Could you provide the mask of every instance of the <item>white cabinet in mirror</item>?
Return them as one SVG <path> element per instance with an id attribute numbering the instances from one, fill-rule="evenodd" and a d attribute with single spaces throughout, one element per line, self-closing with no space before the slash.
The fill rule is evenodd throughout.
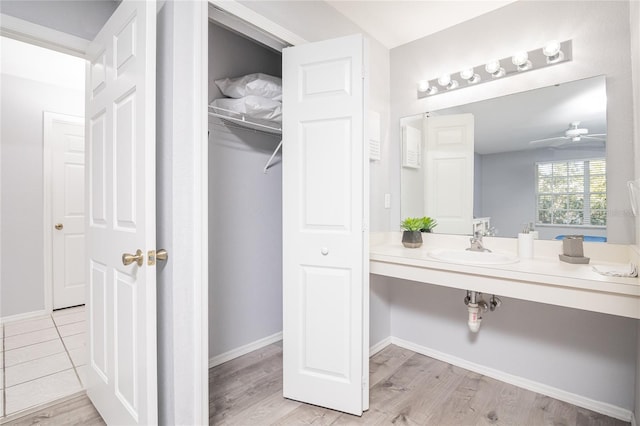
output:
<path id="1" fill-rule="evenodd" d="M 587 236 L 590 241 L 607 241 L 607 224 L 620 218 L 607 216 L 607 194 L 627 189 L 607 187 L 607 178 L 615 173 L 623 173 L 613 167 L 607 168 L 606 153 L 607 137 L 605 76 L 599 76 L 407 117 L 401 118 L 401 217 L 433 216 L 440 224 L 453 220 L 458 226 L 454 229 L 435 228 L 436 233 L 472 234 L 474 218 L 482 218 L 488 232 L 498 237 L 514 237 L 526 227 L 534 226 L 540 239 L 561 239 L 564 235 L 579 234 Z M 454 124 L 446 126 L 439 124 L 447 116 Z M 454 125 L 457 118 L 464 118 L 466 126 Z M 470 139 L 464 150 L 459 141 Z M 632 176 L 621 176 L 625 180 L 632 180 Z"/>

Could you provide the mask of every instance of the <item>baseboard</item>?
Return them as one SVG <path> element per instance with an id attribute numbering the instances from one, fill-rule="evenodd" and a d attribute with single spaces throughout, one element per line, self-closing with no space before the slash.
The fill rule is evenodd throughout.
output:
<path id="1" fill-rule="evenodd" d="M 283 336 L 283 332 L 279 332 L 272 335 L 255 341 L 221 354 L 214 356 L 209 359 L 209 369 L 246 354 L 282 340 Z"/>
<path id="2" fill-rule="evenodd" d="M 40 311 L 35 311 L 18 314 L 13 315 L 0 318 L 0 324 L 3 324 L 16 321 L 26 320 L 37 317 L 41 317 L 50 314 L 51 312 L 44 310 L 38 310 Z"/>
<path id="3" fill-rule="evenodd" d="M 510 374 L 468 361 L 454 356 L 395 337 L 391 337 L 391 343 L 401 347 L 480 374 L 541 394 L 587 409 L 621 420 L 629 422 L 634 418 L 633 413 L 629 410 L 607 403 L 595 400 L 576 394 L 524 378 Z"/>
<path id="4" fill-rule="evenodd" d="M 374 345 L 370 347 L 370 357 L 374 356 L 376 354 L 389 345 L 392 344 L 392 337 L 389 336 Z"/>

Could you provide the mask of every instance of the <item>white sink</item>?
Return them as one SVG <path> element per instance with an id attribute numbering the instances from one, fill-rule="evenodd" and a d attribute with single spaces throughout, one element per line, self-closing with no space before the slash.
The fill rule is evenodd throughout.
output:
<path id="1" fill-rule="evenodd" d="M 509 254 L 494 252 L 483 252 L 466 250 L 452 249 L 437 249 L 428 252 L 428 255 L 433 258 L 439 260 L 453 263 L 473 265 L 498 265 L 515 263 L 519 261 L 518 257 Z"/>

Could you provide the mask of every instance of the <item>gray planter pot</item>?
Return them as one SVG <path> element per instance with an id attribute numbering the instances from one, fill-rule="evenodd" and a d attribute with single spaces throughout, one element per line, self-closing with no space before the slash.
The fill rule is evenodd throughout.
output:
<path id="1" fill-rule="evenodd" d="M 422 235 L 420 231 L 403 231 L 402 242 L 403 245 L 408 248 L 420 248 L 423 242 Z"/>

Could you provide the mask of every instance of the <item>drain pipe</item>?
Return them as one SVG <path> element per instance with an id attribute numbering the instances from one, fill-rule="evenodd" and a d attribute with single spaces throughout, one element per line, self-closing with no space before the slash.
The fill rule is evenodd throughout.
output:
<path id="1" fill-rule="evenodd" d="M 482 319 L 483 318 L 479 315 L 489 309 L 489 305 L 481 297 L 481 293 L 467 290 L 467 294 L 464 300 L 465 305 L 468 307 L 468 326 L 471 332 L 476 333 L 479 331 Z M 499 299 L 492 295 L 491 304 L 491 311 L 495 310 L 500 303 Z"/>

